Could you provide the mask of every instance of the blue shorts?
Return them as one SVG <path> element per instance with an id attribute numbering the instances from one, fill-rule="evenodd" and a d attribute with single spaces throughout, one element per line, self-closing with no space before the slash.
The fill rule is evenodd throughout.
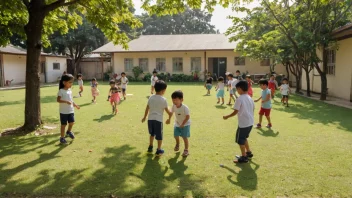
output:
<path id="1" fill-rule="evenodd" d="M 163 123 L 155 120 L 148 120 L 148 128 L 150 136 L 155 136 L 155 139 L 158 140 L 162 140 L 163 138 Z"/>
<path id="2" fill-rule="evenodd" d="M 175 125 L 174 130 L 174 135 L 175 137 L 180 136 L 185 138 L 189 138 L 190 136 L 190 125 L 186 126 L 182 127 L 184 128 L 176 127 Z"/>
<path id="3" fill-rule="evenodd" d="M 217 94 L 217 98 L 224 98 L 224 90 L 218 90 Z"/>
<path id="4" fill-rule="evenodd" d="M 60 112 L 60 119 L 61 125 L 67 125 L 67 123 L 74 123 L 75 121 L 74 117 L 74 113 L 68 114 L 61 114 Z"/>
<path id="5" fill-rule="evenodd" d="M 209 90 L 212 89 L 212 85 L 210 84 L 206 84 L 206 88 Z"/>

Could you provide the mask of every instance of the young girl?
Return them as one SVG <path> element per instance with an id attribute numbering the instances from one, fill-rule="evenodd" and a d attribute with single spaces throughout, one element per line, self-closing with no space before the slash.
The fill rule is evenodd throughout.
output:
<path id="1" fill-rule="evenodd" d="M 273 100 L 275 96 L 275 91 L 278 86 L 277 81 L 275 79 L 275 75 L 272 74 L 268 83 L 269 84 L 268 87 L 271 91 L 271 96 Z"/>
<path id="2" fill-rule="evenodd" d="M 290 95 L 291 90 L 288 84 L 288 79 L 286 78 L 284 78 L 282 82 L 283 83 L 280 87 L 281 95 L 282 93 L 282 98 L 281 102 L 285 105 L 286 103 L 287 107 L 289 106 L 288 103 L 289 93 Z"/>
<path id="3" fill-rule="evenodd" d="M 220 98 L 222 99 L 222 103 L 221 105 L 225 104 L 224 103 L 224 79 L 223 77 L 219 77 L 217 86 L 216 88 L 218 101 L 217 102 L 218 105 L 220 102 Z"/>
<path id="4" fill-rule="evenodd" d="M 246 76 L 246 80 L 248 83 L 248 95 L 251 97 L 253 97 L 253 91 L 252 86 L 254 82 L 251 80 L 251 76 L 249 75 Z"/>
<path id="5" fill-rule="evenodd" d="M 65 136 L 65 130 L 67 123 L 69 124 L 68 129 L 66 133 L 66 136 L 68 136 L 72 139 L 76 138 L 75 137 L 73 131 L 72 133 L 72 128 L 74 124 L 75 121 L 74 116 L 74 108 L 75 106 L 78 110 L 79 109 L 81 108 L 73 102 L 72 92 L 71 88 L 74 81 L 74 77 L 70 74 L 66 74 L 61 77 L 61 78 L 59 86 L 59 91 L 57 95 L 57 102 L 60 103 L 59 109 L 60 113 L 61 128 L 61 132 L 60 143 L 64 144 L 68 142 L 66 141 Z"/>
<path id="6" fill-rule="evenodd" d="M 79 96 L 82 97 L 83 87 L 83 83 L 82 74 L 78 74 L 77 77 L 77 79 L 80 91 L 79 92 Z"/>
<path id="7" fill-rule="evenodd" d="M 97 78 L 93 78 L 91 82 L 91 90 L 93 99 L 92 102 L 95 103 L 96 103 L 96 96 L 100 95 L 99 94 L 99 91 L 97 87 L 98 85 L 98 83 L 96 79 Z"/>
<path id="8" fill-rule="evenodd" d="M 120 91 L 116 85 L 115 81 L 111 80 L 113 81 L 109 81 L 111 82 L 109 83 L 111 87 L 109 91 L 109 99 L 112 106 L 112 113 L 116 115 L 118 111 L 117 108 L 118 102 L 119 104 L 120 98 L 119 91 Z"/>
<path id="9" fill-rule="evenodd" d="M 204 88 L 205 86 L 207 90 L 207 94 L 205 95 L 210 95 L 210 91 L 212 87 L 212 83 L 213 79 L 210 75 L 209 73 L 205 83 Z"/>
<path id="10" fill-rule="evenodd" d="M 227 84 L 227 91 L 229 91 L 229 97 L 230 95 L 229 101 L 227 105 L 231 105 L 231 103 L 233 99 L 233 92 L 231 88 L 231 86 L 233 79 L 233 74 L 229 73 L 228 72 L 227 79 L 228 79 Z"/>

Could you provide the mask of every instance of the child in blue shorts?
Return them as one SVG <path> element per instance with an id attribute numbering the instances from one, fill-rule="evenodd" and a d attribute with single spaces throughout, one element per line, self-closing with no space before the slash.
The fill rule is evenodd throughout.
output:
<path id="1" fill-rule="evenodd" d="M 173 104 L 173 106 L 171 112 L 175 114 L 176 120 L 175 118 L 174 131 L 174 136 L 176 141 L 176 145 L 174 149 L 174 151 L 179 151 L 179 146 L 180 142 L 179 138 L 180 136 L 182 137 L 184 141 L 185 147 L 184 151 L 182 155 L 183 156 L 185 157 L 189 155 L 189 143 L 188 139 L 190 136 L 190 123 L 191 125 L 190 117 L 190 113 L 189 109 L 186 105 L 182 104 L 183 100 L 183 92 L 181 91 L 176 91 L 171 95 L 174 106 Z"/>
<path id="2" fill-rule="evenodd" d="M 210 95 L 210 91 L 212 88 L 212 83 L 213 79 L 210 75 L 209 73 L 208 75 L 204 86 L 207 90 L 207 94 L 205 95 Z"/>
<path id="3" fill-rule="evenodd" d="M 222 103 L 221 105 L 225 104 L 224 103 L 224 89 L 225 85 L 224 83 L 224 79 L 223 77 L 219 77 L 218 82 L 216 89 L 217 93 L 217 100 L 218 98 L 217 104 L 221 103 L 220 102 L 220 98 L 222 99 Z"/>

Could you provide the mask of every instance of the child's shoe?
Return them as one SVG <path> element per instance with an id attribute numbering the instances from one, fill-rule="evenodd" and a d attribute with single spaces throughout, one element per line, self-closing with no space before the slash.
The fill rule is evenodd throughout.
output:
<path id="1" fill-rule="evenodd" d="M 248 163 L 248 158 L 244 156 L 240 156 L 240 157 L 232 162 L 236 163 Z"/>
<path id="2" fill-rule="evenodd" d="M 258 127 L 258 129 L 262 127 L 261 124 L 258 123 L 256 126 L 257 129 Z"/>
<path id="3" fill-rule="evenodd" d="M 272 129 L 272 124 L 271 123 L 266 126 L 266 127 L 270 129 L 271 127 Z"/>
<path id="4" fill-rule="evenodd" d="M 60 143 L 63 144 L 67 144 L 67 142 L 65 138 L 64 137 L 60 137 Z"/>
<path id="5" fill-rule="evenodd" d="M 158 149 L 155 154 L 158 156 L 162 156 L 160 155 L 164 154 L 164 150 L 162 149 Z"/>
<path id="6" fill-rule="evenodd" d="M 249 160 L 250 159 L 254 156 L 252 153 L 252 152 L 246 152 L 246 156 Z"/>
<path id="7" fill-rule="evenodd" d="M 182 155 L 183 157 L 187 157 L 189 154 L 188 150 L 185 149 Z"/>
<path id="8" fill-rule="evenodd" d="M 179 150 L 179 145 L 177 143 L 174 149 L 175 152 L 178 152 Z"/>
<path id="9" fill-rule="evenodd" d="M 146 152 L 151 153 L 153 152 L 153 146 L 149 146 L 148 149 L 149 150 Z"/>
<path id="10" fill-rule="evenodd" d="M 72 139 L 76 138 L 75 137 L 73 132 L 67 131 L 66 134 L 66 136 L 68 136 Z"/>

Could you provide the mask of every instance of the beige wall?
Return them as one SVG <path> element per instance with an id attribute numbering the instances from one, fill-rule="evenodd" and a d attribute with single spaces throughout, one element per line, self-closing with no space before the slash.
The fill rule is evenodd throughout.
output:
<path id="1" fill-rule="evenodd" d="M 327 75 L 327 79 L 328 95 L 335 97 L 340 98 L 347 100 L 351 100 L 352 72 L 352 58 L 351 54 L 352 48 L 352 38 L 344 40 L 338 42 L 339 47 L 336 53 L 335 75 Z M 310 75 L 311 82 L 310 83 L 312 91 L 319 93 L 321 92 L 321 79 L 316 70 L 313 70 Z M 302 83 L 302 90 L 306 90 L 307 86 L 306 85 L 306 78 L 303 70 Z M 322 55 L 322 53 L 319 49 L 318 54 Z"/>
<path id="2" fill-rule="evenodd" d="M 191 74 L 191 57 L 201 57 L 201 63 L 202 73 L 204 70 L 204 51 L 188 51 L 186 52 L 160 52 L 138 53 L 114 53 L 113 57 L 114 73 L 120 73 L 124 71 L 124 58 L 133 58 L 133 65 L 138 67 L 139 63 L 139 58 L 148 58 L 148 69 L 151 73 L 156 66 L 156 58 L 166 58 L 166 72 L 173 73 L 181 73 L 179 72 L 172 72 L 172 58 L 177 57 L 183 57 L 183 74 Z M 264 74 L 270 72 L 270 66 L 260 66 L 260 62 L 249 59 L 251 58 L 246 58 L 246 66 L 234 66 L 234 58 L 241 55 L 232 51 L 206 51 L 207 63 L 207 70 L 208 68 L 208 58 L 225 57 L 227 58 L 227 71 L 233 72 L 233 73 L 237 70 L 244 72 L 248 71 L 251 74 Z M 278 64 L 275 69 L 277 73 L 285 74 L 286 72 L 284 67 Z M 133 74 L 130 72 L 125 72 L 129 75 Z"/>
<path id="3" fill-rule="evenodd" d="M 12 84 L 20 84 L 25 83 L 26 60 L 26 56 L 22 55 L 14 55 L 4 54 L 3 56 L 4 76 L 4 80 L 6 83 L 6 80 L 13 80 Z"/>
<path id="4" fill-rule="evenodd" d="M 67 59 L 64 57 L 46 57 L 46 82 L 48 83 L 53 82 L 57 82 L 58 78 L 62 76 L 63 72 L 67 70 Z M 53 64 L 56 63 L 60 63 L 60 69 L 58 70 L 54 70 L 53 68 Z"/>
<path id="5" fill-rule="evenodd" d="M 103 74 L 107 71 L 110 66 L 110 62 L 103 62 L 103 70 L 102 68 L 102 64 L 99 60 L 96 62 L 81 62 L 80 65 L 82 74 L 84 79 L 87 81 L 89 80 L 89 81 L 93 78 L 99 79 L 103 79 Z"/>

